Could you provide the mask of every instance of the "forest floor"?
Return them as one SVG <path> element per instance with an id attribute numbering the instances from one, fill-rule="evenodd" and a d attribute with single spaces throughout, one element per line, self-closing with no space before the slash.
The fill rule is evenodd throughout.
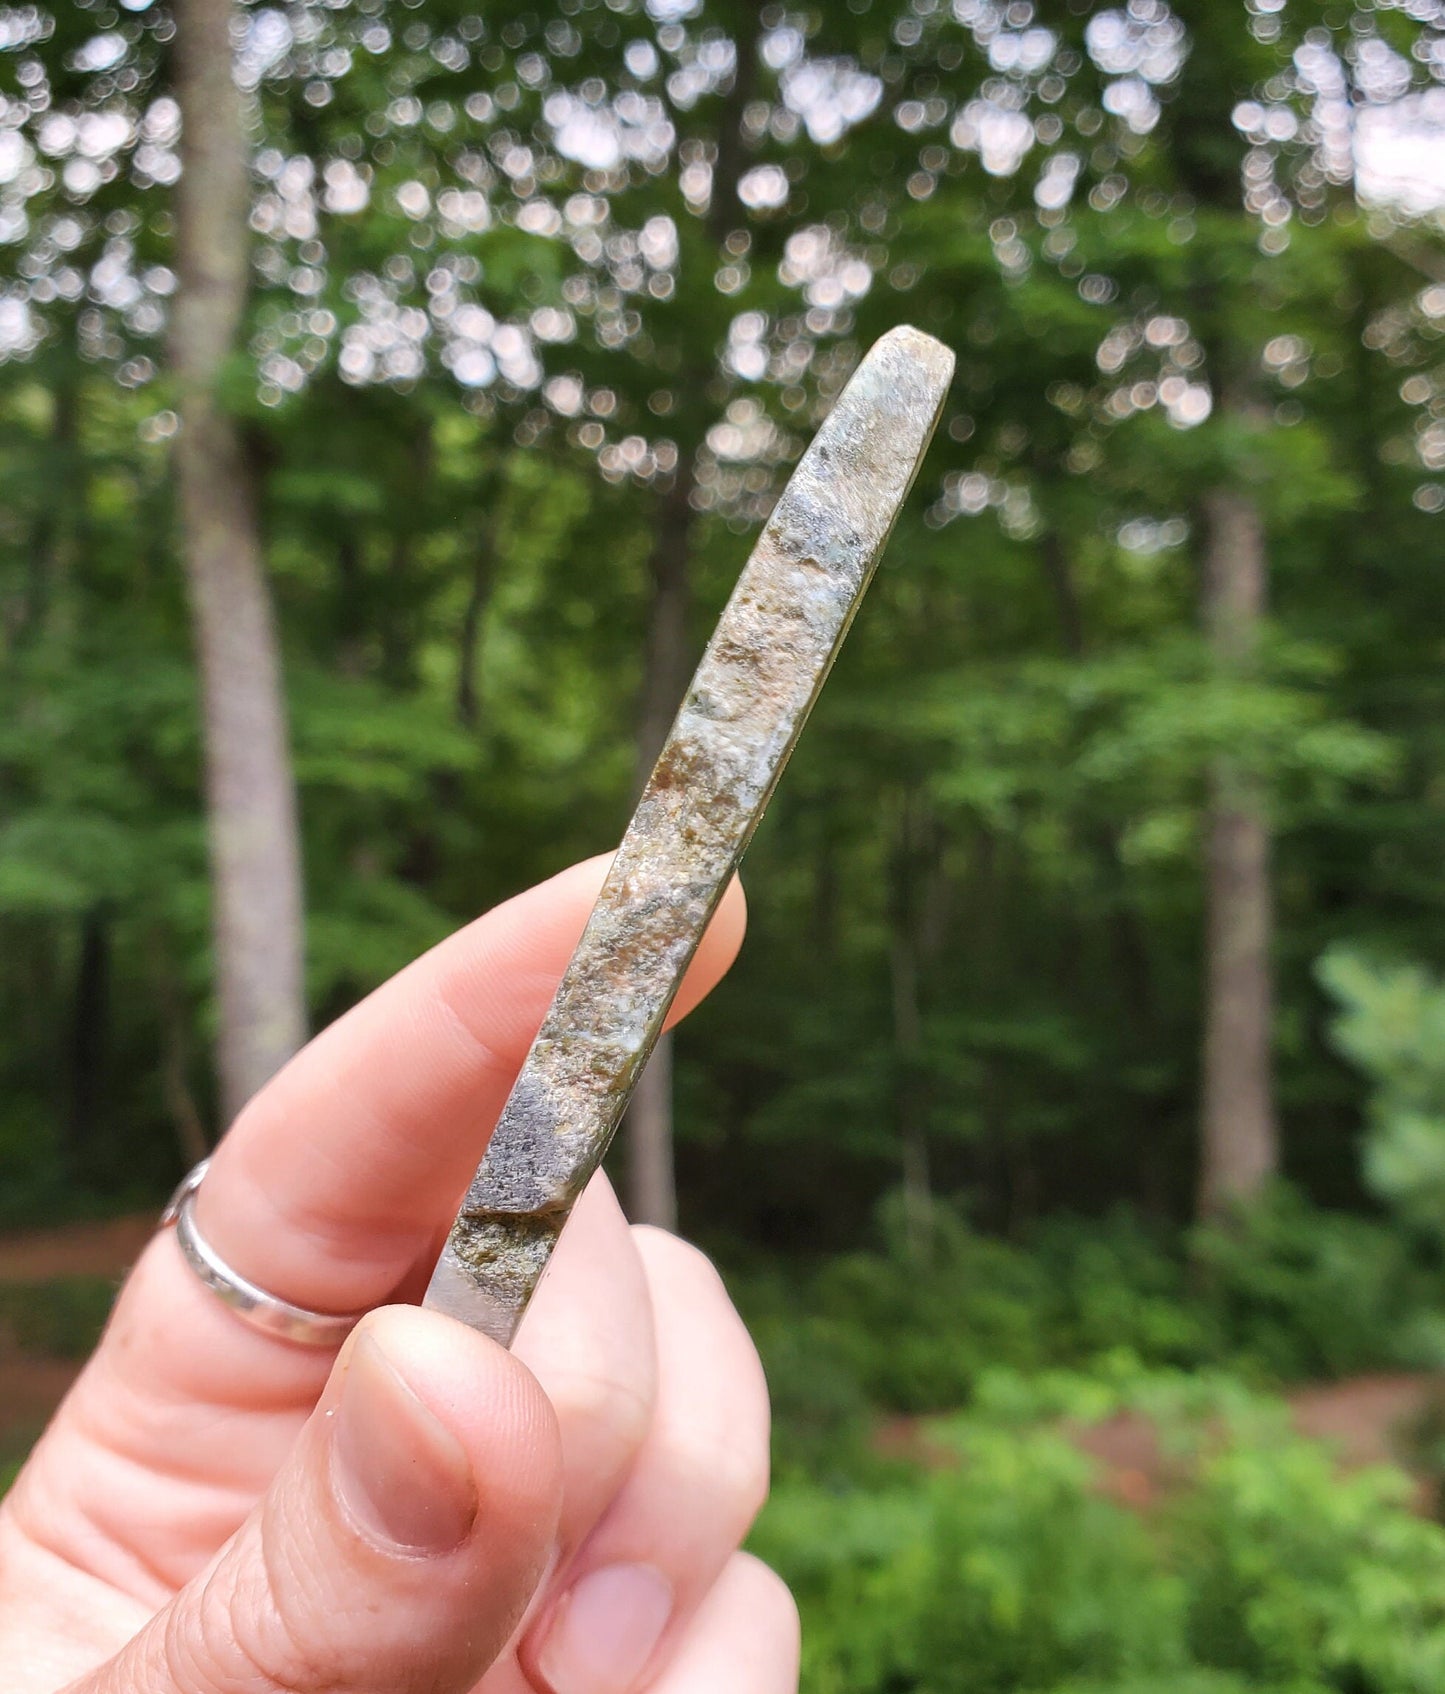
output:
<path id="1" fill-rule="evenodd" d="M 1416 1510 L 1434 1516 L 1440 1505 L 1438 1479 L 1423 1474 L 1416 1460 L 1422 1430 L 1435 1421 L 1445 1400 L 1445 1379 L 1433 1372 L 1364 1375 L 1294 1388 L 1284 1393 L 1297 1431 L 1332 1446 L 1347 1470 L 1390 1462 L 1414 1478 Z M 1102 1489 L 1122 1504 L 1145 1510 L 1179 1480 L 1169 1457 L 1162 1449 L 1154 1425 L 1143 1415 L 1125 1412 L 1071 1432 L 1076 1445 L 1099 1463 Z M 946 1468 L 958 1461 L 946 1444 L 930 1432 L 930 1418 L 900 1417 L 886 1419 L 877 1432 L 874 1445 L 885 1455 L 906 1458 L 933 1468 Z"/>
<path id="2" fill-rule="evenodd" d="M 1390 1461 L 1410 1470 L 1415 1431 L 1443 1405 L 1445 1383 L 1437 1374 L 1373 1374 L 1296 1388 L 1287 1395 L 1296 1427 L 1305 1435 L 1331 1442 L 1349 1468 Z M 156 1229 L 153 1213 L 0 1236 L 0 1294 L 68 1278 L 100 1279 L 117 1285 Z M 81 1367 L 78 1359 L 50 1356 L 20 1347 L 0 1307 L 0 1467 L 20 1454 L 47 1421 Z M 1169 1465 L 1150 1422 L 1140 1415 L 1123 1414 L 1076 1432 L 1077 1444 L 1100 1463 L 1105 1490 L 1123 1503 L 1146 1508 L 1169 1483 Z M 881 1424 L 875 1442 L 880 1451 L 930 1466 L 953 1462 L 945 1448 L 930 1439 L 927 1418 L 894 1417 Z M 1432 1512 L 1437 1505 L 1434 1484 L 1419 1477 L 1419 1509 Z"/>
<path id="3" fill-rule="evenodd" d="M 100 1276 L 120 1280 L 158 1227 L 155 1213 L 148 1213 L 98 1221 L 82 1221 L 54 1228 L 0 1236 L 0 1282 L 38 1282 L 61 1276 Z"/>
<path id="4" fill-rule="evenodd" d="M 8 1467 L 19 1460 L 53 1413 L 81 1367 L 84 1348 L 71 1344 L 62 1349 L 67 1357 L 21 1345 L 7 1314 L 6 1293 L 19 1302 L 30 1298 L 37 1288 L 60 1286 L 74 1278 L 101 1285 L 119 1283 L 157 1227 L 155 1213 L 104 1220 L 77 1222 L 54 1228 L 0 1236 L 0 1487 Z"/>

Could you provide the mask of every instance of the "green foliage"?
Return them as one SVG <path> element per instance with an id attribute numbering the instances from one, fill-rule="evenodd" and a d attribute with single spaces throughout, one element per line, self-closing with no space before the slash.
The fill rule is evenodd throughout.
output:
<path id="1" fill-rule="evenodd" d="M 1410 1514 L 1406 1479 L 1387 1469 L 1342 1475 L 1329 1452 L 1290 1433 L 1282 1408 L 1228 1381 L 1161 1375 L 1026 1380 L 999 1372 L 972 1413 L 931 1429 L 938 1467 L 926 1475 L 827 1489 L 795 1478 L 781 1488 L 754 1539 L 793 1581 L 805 1615 L 806 1686 L 828 1694 L 975 1694 L 1149 1694 L 1185 1689 L 1204 1694 L 1267 1690 L 1272 1694 L 1428 1694 L 1445 1674 L 1445 1531 Z M 1110 1500 L 1067 1430 L 1123 1414 L 1148 1421 L 1170 1466 L 1163 1492 L 1143 1514 Z"/>
<path id="2" fill-rule="evenodd" d="M 731 985 L 679 1045 L 680 1172 L 687 1226 L 814 1251 L 853 1247 L 911 1138 L 940 1194 L 968 1190 L 983 1230 L 1023 1237 L 1061 1207 L 1101 1217 L 1120 1201 L 1181 1218 L 1193 1188 L 1205 775 L 1222 755 L 1261 781 L 1277 832 L 1280 1101 L 1292 1175 L 1336 1205 L 1355 1199 L 1353 1128 L 1362 1092 L 1329 1055 L 1308 961 L 1343 933 L 1445 956 L 1436 864 L 1441 738 L 1433 401 L 1441 315 L 1427 285 L 1439 232 L 1361 209 L 1316 158 L 1299 52 L 1331 49 L 1351 76 L 1388 35 L 1406 79 L 1427 80 L 1419 21 L 1365 7 L 1281 13 L 1256 27 L 1192 6 L 1152 85 L 1111 68 L 1095 37 L 1114 8 L 820 7 L 798 20 L 728 0 L 664 7 L 433 1 L 405 19 L 357 0 L 274 19 L 255 85 L 252 315 L 223 385 L 255 471 L 284 654 L 305 840 L 310 1015 L 319 1026 L 448 929 L 574 856 L 608 847 L 625 817 L 658 535 L 677 478 L 687 496 L 690 645 L 698 646 L 785 471 L 867 339 L 906 317 L 956 348 L 959 378 L 888 561 L 751 858 L 753 937 Z M 0 72 L 24 166 L 0 255 L 4 299 L 35 333 L 0 364 L 0 1210 L 10 1215 L 163 1189 L 177 1167 L 177 1098 L 208 1120 L 213 1026 L 198 705 L 168 479 L 174 395 L 162 367 L 173 263 L 168 11 L 43 6 L 20 12 Z M 1198 627 L 1205 493 L 1222 482 L 1252 494 L 1266 526 L 1271 610 L 1248 666 L 1218 666 Z M 1016 1311 L 1037 1306 L 1036 1272 L 978 1244 L 941 1247 L 932 1317 L 961 1322 L 954 1286 L 982 1274 L 963 1354 L 1031 1357 Z M 1083 1276 L 1075 1352 L 1128 1345 L 1155 1359 L 1208 1353 L 1161 1282 L 1144 1304 L 1103 1274 Z M 973 1378 L 974 1362 L 934 1358 L 922 1321 L 888 1370 L 895 1399 L 937 1404 Z M 1004 107 L 1032 138 L 1012 163 L 981 157 L 974 119 Z M 808 68 L 859 96 L 835 134 L 799 106 Z M 853 1291 L 845 1263 L 830 1301 L 901 1312 L 907 1292 Z M 1241 171 L 1268 152 L 1276 200 L 1240 200 Z M 94 163 L 69 145 L 101 112 L 115 152 Z M 1256 96 L 1274 111 L 1267 148 L 1235 122 Z M 781 200 L 740 192 L 753 169 L 774 170 Z"/>
<path id="3" fill-rule="evenodd" d="M 1033 1374 L 1064 1368 L 1225 1368 L 1259 1382 L 1309 1381 L 1390 1368 L 1438 1368 L 1445 1353 L 1445 1282 L 1389 1225 L 1310 1207 L 1297 1193 L 1282 1187 L 1230 1224 L 1169 1237 L 1121 1214 L 1105 1225 L 1060 1221 L 1040 1228 L 1025 1246 L 986 1238 L 945 1207 L 935 1206 L 926 1241 L 909 1240 L 894 1209 L 885 1212 L 885 1249 L 832 1256 L 805 1277 L 796 1269 L 739 1276 L 735 1288 L 762 1347 L 777 1407 L 781 1460 L 805 1468 L 837 1451 L 857 1452 L 869 1405 L 900 1412 L 934 1412 L 971 1403 L 998 1368 Z"/>
<path id="4" fill-rule="evenodd" d="M 1340 1049 L 1367 1074 L 1374 1088 L 1364 1160 L 1365 1177 L 1376 1194 L 1440 1243 L 1445 1244 L 1445 986 L 1422 967 L 1378 962 L 1350 949 L 1338 948 L 1324 956 L 1319 973 L 1341 1008 L 1333 1029 Z"/>
<path id="5" fill-rule="evenodd" d="M 929 1477 L 905 1493 L 840 1495 L 824 1501 L 802 1483 L 783 1487 L 763 1522 L 757 1545 L 794 1583 L 805 1615 L 806 1685 L 821 1691 L 904 1689 L 1003 1691 L 1052 1688 L 1066 1677 L 1091 1671 L 1119 1675 L 1182 1664 L 1181 1595 L 1173 1582 L 1156 1579 L 1145 1527 L 1091 1493 L 1088 1462 L 1060 1436 L 1043 1430 L 1021 1434 L 972 1425 L 951 1432 L 960 1470 Z"/>
<path id="6" fill-rule="evenodd" d="M 959 376 L 896 543 L 751 858 L 752 938 L 734 977 L 678 1044 L 683 1223 L 732 1244 L 778 1407 L 780 1491 L 758 1535 L 804 1599 L 810 1689 L 825 1694 L 1431 1694 L 1443 1686 L 1441 1532 L 1405 1513 L 1398 1477 L 1340 1474 L 1242 1385 L 1445 1360 L 1445 989 L 1335 949 L 1322 972 L 1356 1076 L 1331 1054 L 1312 961 L 1343 936 L 1403 957 L 1444 959 L 1440 518 L 1440 229 L 1379 204 L 1364 211 L 1317 154 L 1320 98 L 1299 67 L 1327 54 L 1355 112 L 1379 107 L 1368 69 L 1424 87 L 1433 57 L 1417 8 L 1177 6 L 1187 52 L 1149 77 L 1111 67 L 1095 36 L 1119 8 L 859 2 L 794 14 L 734 1 L 363 5 L 267 10 L 275 51 L 253 74 L 256 157 L 252 318 L 222 386 L 256 473 L 285 666 L 305 838 L 309 1002 L 318 1026 L 487 904 L 617 837 L 632 783 L 635 712 L 669 489 L 685 480 L 691 644 L 699 646 L 783 474 L 866 340 L 906 317 L 956 348 Z M 36 329 L 0 361 L 0 1220 L 152 1201 L 176 1174 L 176 1098 L 210 1118 L 211 983 L 199 709 L 167 471 L 174 394 L 158 374 L 170 291 L 169 7 L 14 7 L 0 71 L 14 164 L 0 245 L 1 317 Z M 1289 1189 L 1191 1236 L 1203 923 L 1200 867 L 1207 776 L 1222 757 L 1269 794 L 1279 926 L 1276 1043 Z M 1244 489 L 1264 520 L 1271 608 L 1246 663 L 1221 666 L 1198 628 L 1208 493 Z M 1065 1430 L 1119 1414 L 1150 1420 L 1183 1479 L 1144 1516 L 1113 1503 Z M 79 1357 L 104 1319 L 106 1287 L 0 1290 L 0 1321 L 29 1347 Z M 920 1478 L 875 1450 L 878 1413 L 950 1412 L 929 1439 L 947 1461 Z M 800 67 L 872 91 L 830 139 L 800 109 Z M 563 143 L 552 114 L 570 101 L 634 146 L 606 165 Z M 1028 131 L 1012 165 L 966 140 L 981 111 Z M 1356 1136 L 1369 1089 L 1366 1181 L 1406 1223 L 1357 1216 Z M 64 140 L 100 112 L 121 141 L 98 165 Z M 904 1169 L 967 1206 L 886 1204 Z M 777 166 L 782 200 L 749 205 L 732 174 Z M 1129 8 L 1130 52 L 1141 47 L 1168 9 Z"/>
<path id="7" fill-rule="evenodd" d="M 105 1278 L 74 1276 L 35 1282 L 0 1282 L 0 1326 L 20 1351 L 37 1356 L 80 1361 L 92 1352 L 115 1299 L 115 1285 Z"/>
<path id="8" fill-rule="evenodd" d="M 1294 1191 L 1282 1186 L 1223 1225 L 1197 1228 L 1190 1241 L 1194 1267 L 1229 1355 L 1278 1380 L 1304 1380 L 1390 1366 L 1438 1367 L 1445 1359 L 1445 1282 L 1412 1252 L 1409 1242 L 1387 1224 L 1311 1207 Z"/>

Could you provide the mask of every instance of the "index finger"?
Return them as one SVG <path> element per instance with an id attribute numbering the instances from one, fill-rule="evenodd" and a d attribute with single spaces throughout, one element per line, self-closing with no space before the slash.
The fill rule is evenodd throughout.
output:
<path id="1" fill-rule="evenodd" d="M 246 1107 L 218 1148 L 197 1201 L 197 1221 L 222 1258 L 268 1290 L 296 1304 L 323 1311 L 358 1309 L 384 1301 L 432 1243 L 463 1191 L 585 923 L 610 861 L 607 856 L 586 861 L 494 909 L 414 963 L 316 1038 Z M 727 893 L 679 992 L 670 1022 L 687 1013 L 722 977 L 740 946 L 746 909 L 736 880 Z"/>
<path id="2" fill-rule="evenodd" d="M 324 1312 L 384 1303 L 423 1254 L 438 1244 L 568 959 L 606 869 L 601 859 L 579 866 L 486 915 L 429 953 L 317 1038 L 242 1111 L 197 1195 L 201 1227 L 221 1257 L 240 1274 L 283 1299 Z M 126 1285 L 101 1345 L 27 1468 L 28 1534 L 81 1569 L 154 1604 L 199 1569 L 245 1516 L 287 1452 L 327 1376 L 331 1352 L 296 1346 L 248 1328 L 187 1269 L 173 1237 L 153 1241 Z M 743 924 L 742 896 L 734 889 L 724 903 L 678 999 L 679 1016 L 717 981 L 737 951 Z M 646 1301 L 616 1314 L 623 1338 L 650 1336 Z M 614 1373 L 644 1383 L 635 1348 Z M 624 1427 L 614 1445 L 623 1464 L 630 1437 Z"/>

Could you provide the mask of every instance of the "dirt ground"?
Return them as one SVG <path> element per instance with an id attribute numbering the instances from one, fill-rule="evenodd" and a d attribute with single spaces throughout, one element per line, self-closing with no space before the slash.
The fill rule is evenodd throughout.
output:
<path id="1" fill-rule="evenodd" d="M 1304 1435 L 1330 1443 L 1348 1469 L 1389 1462 L 1411 1470 L 1411 1441 L 1414 1428 L 1445 1399 L 1445 1379 L 1433 1374 L 1398 1374 L 1362 1376 L 1299 1388 L 1286 1395 L 1296 1428 Z M 1154 1426 L 1140 1414 L 1124 1413 L 1072 1432 L 1077 1445 L 1099 1462 L 1103 1490 L 1124 1505 L 1145 1509 L 1173 1482 L 1169 1461 L 1161 1451 Z M 878 1431 L 875 1444 L 881 1452 L 939 1468 L 957 1462 L 951 1452 L 928 1433 L 927 1420 L 899 1417 L 888 1420 Z M 1417 1476 L 1417 1508 L 1433 1516 L 1438 1504 L 1434 1484 Z"/>
<path id="2" fill-rule="evenodd" d="M 1297 1389 L 1288 1398 L 1300 1432 L 1332 1443 L 1348 1467 L 1383 1462 L 1408 1463 L 1410 1429 L 1445 1396 L 1445 1381 L 1429 1374 L 1370 1375 Z M 120 1279 L 156 1229 L 155 1215 L 149 1214 L 0 1237 L 0 1282 L 34 1282 L 68 1274 Z M 1101 1463 L 1106 1490 L 1124 1503 L 1146 1507 L 1168 1478 L 1152 1427 L 1141 1417 L 1123 1415 L 1078 1432 L 1079 1445 Z M 79 1369 L 77 1364 L 19 1354 L 0 1332 L 0 1448 L 41 1428 L 59 1402 Z M 900 1417 L 884 1423 L 877 1437 L 880 1450 L 926 1463 L 947 1463 L 947 1455 L 931 1447 L 921 1421 Z M 1423 1510 L 1435 1504 L 1422 1483 L 1420 1501 Z"/>
<path id="3" fill-rule="evenodd" d="M 150 1213 L 95 1222 L 80 1222 L 57 1228 L 0 1236 L 0 1280 L 12 1282 L 44 1280 L 65 1275 L 112 1277 L 119 1281 L 158 1226 L 156 1216 Z"/>
<path id="4" fill-rule="evenodd" d="M 0 1237 L 0 1283 L 39 1282 L 66 1275 L 111 1278 L 118 1284 L 156 1229 L 154 1213 L 96 1222 L 87 1222 Z M 80 1369 L 78 1362 L 31 1356 L 18 1351 L 4 1331 L 0 1329 L 0 1455 L 26 1443 L 48 1420 Z"/>

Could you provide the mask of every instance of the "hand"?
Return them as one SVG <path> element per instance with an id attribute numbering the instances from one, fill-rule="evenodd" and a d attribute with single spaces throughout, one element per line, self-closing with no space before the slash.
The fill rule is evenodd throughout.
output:
<path id="1" fill-rule="evenodd" d="M 788 1694 L 796 1682 L 796 1618 L 785 1588 L 737 1547 L 766 1492 L 768 1406 L 758 1360 L 714 1272 L 698 1253 L 659 1231 L 629 1228 L 600 1178 L 576 1211 L 511 1354 L 451 1320 L 404 1304 L 372 1311 L 335 1358 L 249 1330 L 186 1269 L 170 1230 L 157 1234 L 129 1279 L 100 1346 L 0 1509 L 0 1664 L 13 1694 L 319 1694 L 397 1691 L 582 1694 Z M 315 1310 L 343 1310 L 418 1297 L 453 1210 L 583 923 L 605 866 L 593 861 L 495 910 L 426 956 L 317 1038 L 246 1109 L 218 1149 L 197 1200 L 197 1223 L 225 1260 L 269 1291 Z M 740 942 L 744 907 L 736 887 L 724 902 L 678 1000 L 679 1015 L 719 979 Z"/>

